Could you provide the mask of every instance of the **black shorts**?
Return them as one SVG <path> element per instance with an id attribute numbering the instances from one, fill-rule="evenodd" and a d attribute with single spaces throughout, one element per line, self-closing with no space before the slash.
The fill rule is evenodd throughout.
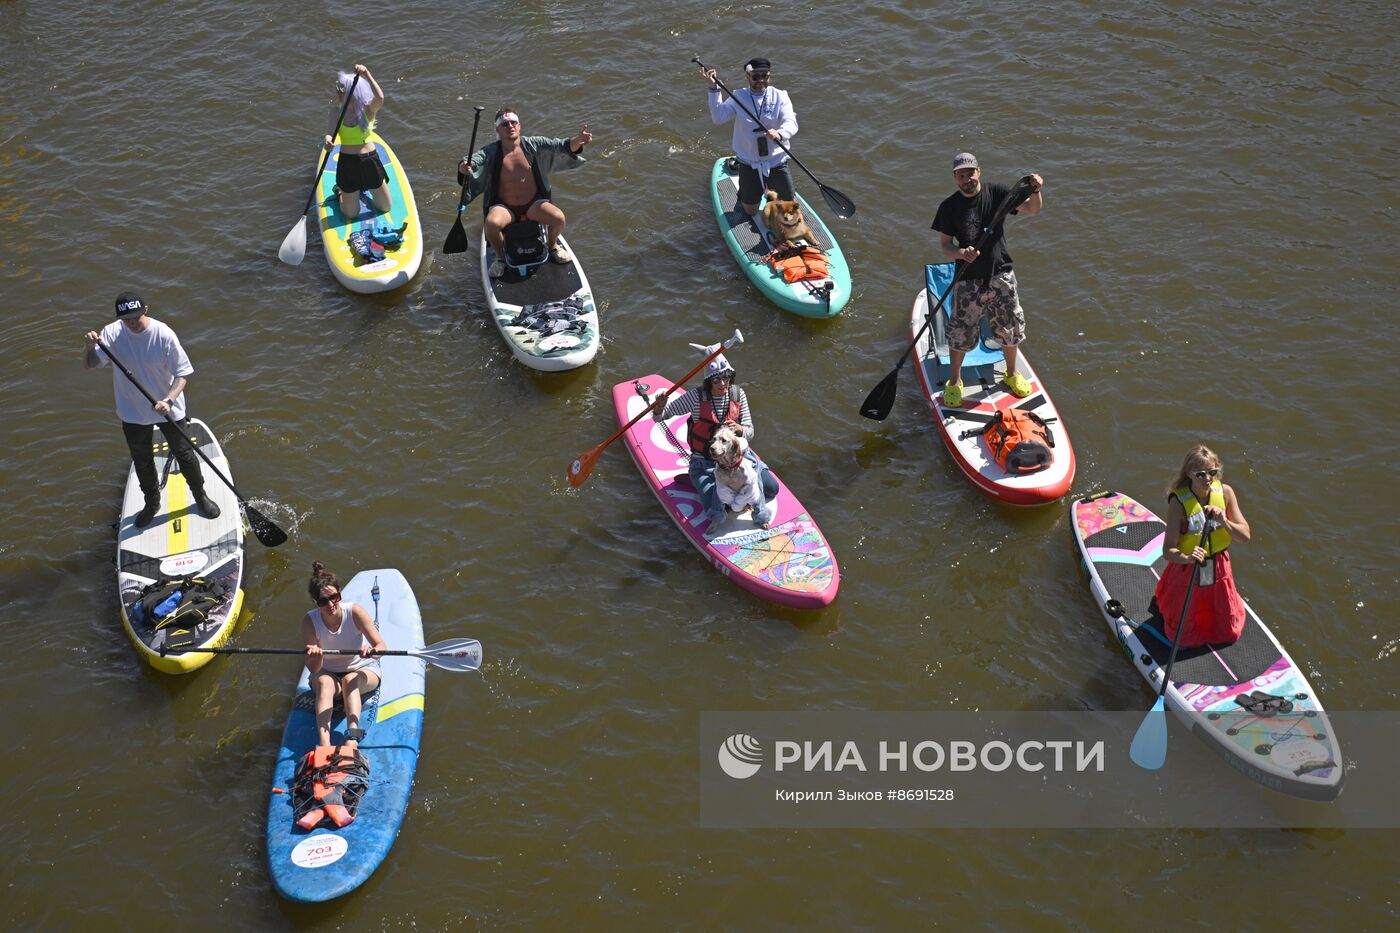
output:
<path id="1" fill-rule="evenodd" d="M 760 178 L 759 171 L 740 162 L 738 168 L 740 202 L 746 204 L 759 204 L 766 190 L 773 189 L 784 200 L 795 200 L 795 192 L 787 163 L 770 170 L 765 184 Z"/>
<path id="2" fill-rule="evenodd" d="M 339 155 L 336 174 L 336 184 L 342 192 L 372 191 L 378 188 L 388 180 L 386 172 L 377 152 L 349 154 L 343 152 Z"/>

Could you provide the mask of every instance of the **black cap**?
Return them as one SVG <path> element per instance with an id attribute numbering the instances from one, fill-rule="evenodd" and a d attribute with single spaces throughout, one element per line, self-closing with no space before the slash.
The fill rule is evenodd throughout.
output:
<path id="1" fill-rule="evenodd" d="M 751 59 L 745 64 L 745 73 L 761 72 L 765 73 L 771 71 L 771 65 L 768 59 L 759 57 Z"/>
<path id="2" fill-rule="evenodd" d="M 125 291 L 117 296 L 115 303 L 115 314 L 117 318 L 136 318 L 146 313 L 146 307 L 142 299 L 132 291 Z"/>

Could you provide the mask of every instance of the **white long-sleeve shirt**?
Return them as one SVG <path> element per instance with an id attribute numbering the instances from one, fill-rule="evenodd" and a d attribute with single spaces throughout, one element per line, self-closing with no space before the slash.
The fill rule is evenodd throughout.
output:
<path id="1" fill-rule="evenodd" d="M 758 125 L 744 111 L 744 107 L 758 117 L 764 129 L 777 129 L 786 145 L 798 131 L 798 122 L 787 91 L 769 87 L 761 94 L 754 94 L 750 88 L 739 88 L 731 98 L 724 98 L 718 88 L 708 89 L 707 101 L 712 121 L 719 126 L 732 119 L 734 123 L 732 146 L 737 159 L 753 168 L 766 171 L 785 163 L 789 158 L 786 152 L 770 139 L 768 144 L 769 154 L 766 158 L 758 155 L 757 139 L 762 134 L 755 132 Z"/>

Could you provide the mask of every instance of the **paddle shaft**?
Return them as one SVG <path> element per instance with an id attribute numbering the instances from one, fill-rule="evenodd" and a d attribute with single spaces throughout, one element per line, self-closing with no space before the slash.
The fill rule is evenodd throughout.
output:
<path id="1" fill-rule="evenodd" d="M 225 476 L 201 449 L 191 441 L 189 437 L 181 428 L 172 415 L 168 414 L 163 416 L 191 448 L 229 489 L 233 491 L 237 499 L 244 508 L 248 508 L 247 502 L 238 491 L 229 478 Z M 126 366 L 120 362 L 106 346 L 99 341 L 98 346 L 109 359 L 131 382 L 154 407 L 158 402 L 140 383 Z"/>
<path id="2" fill-rule="evenodd" d="M 306 655 L 305 648 L 265 648 L 243 647 L 212 647 L 210 648 L 188 648 L 174 649 L 174 653 L 248 654 L 287 655 Z M 424 656 L 423 650 L 409 650 L 387 649 L 382 651 L 374 652 L 372 656 Z M 323 649 L 321 654 L 343 656 L 360 655 L 360 651 L 352 649 Z"/>
<path id="3" fill-rule="evenodd" d="M 477 137 L 480 117 L 484 107 L 479 105 L 474 107 L 475 113 L 472 133 L 468 150 L 469 158 L 475 153 L 475 144 Z M 464 201 L 468 182 L 470 178 L 470 167 L 468 172 L 464 177 L 457 211 L 459 223 L 461 213 L 466 209 Z"/>
<path id="4" fill-rule="evenodd" d="M 770 128 L 763 125 L 760 119 L 740 100 L 733 93 L 716 74 L 713 78 L 716 85 L 722 90 L 760 127 L 766 130 Z M 772 140 L 820 187 L 825 187 L 820 181 L 791 151 L 781 140 Z M 703 69 L 708 70 L 698 57 L 694 57 L 692 61 Z"/>
<path id="5" fill-rule="evenodd" d="M 316 190 L 332 150 L 327 148 L 323 153 L 323 158 L 310 190 L 306 204 L 301 212 L 303 216 L 307 213 L 315 199 Z M 346 98 L 337 121 L 333 142 L 338 136 L 340 127 L 343 123 L 345 115 L 361 75 L 356 73 L 346 94 Z"/>

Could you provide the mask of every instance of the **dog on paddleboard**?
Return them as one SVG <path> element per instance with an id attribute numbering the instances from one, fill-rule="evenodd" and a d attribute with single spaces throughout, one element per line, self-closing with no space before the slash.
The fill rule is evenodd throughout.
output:
<path id="1" fill-rule="evenodd" d="M 770 190 L 766 192 L 767 200 L 762 211 L 763 220 L 772 237 L 772 247 L 777 248 L 803 241 L 810 244 L 815 242 L 814 235 L 806 223 L 799 202 L 795 200 L 781 200 L 776 191 Z"/>
<path id="2" fill-rule="evenodd" d="M 769 528 L 771 513 L 765 502 L 757 470 L 753 461 L 746 456 L 748 444 L 742 433 L 726 424 L 717 428 L 709 441 L 707 452 L 715 464 L 716 493 L 719 500 L 726 508 L 738 514 L 751 509 L 754 522 L 761 528 Z"/>

